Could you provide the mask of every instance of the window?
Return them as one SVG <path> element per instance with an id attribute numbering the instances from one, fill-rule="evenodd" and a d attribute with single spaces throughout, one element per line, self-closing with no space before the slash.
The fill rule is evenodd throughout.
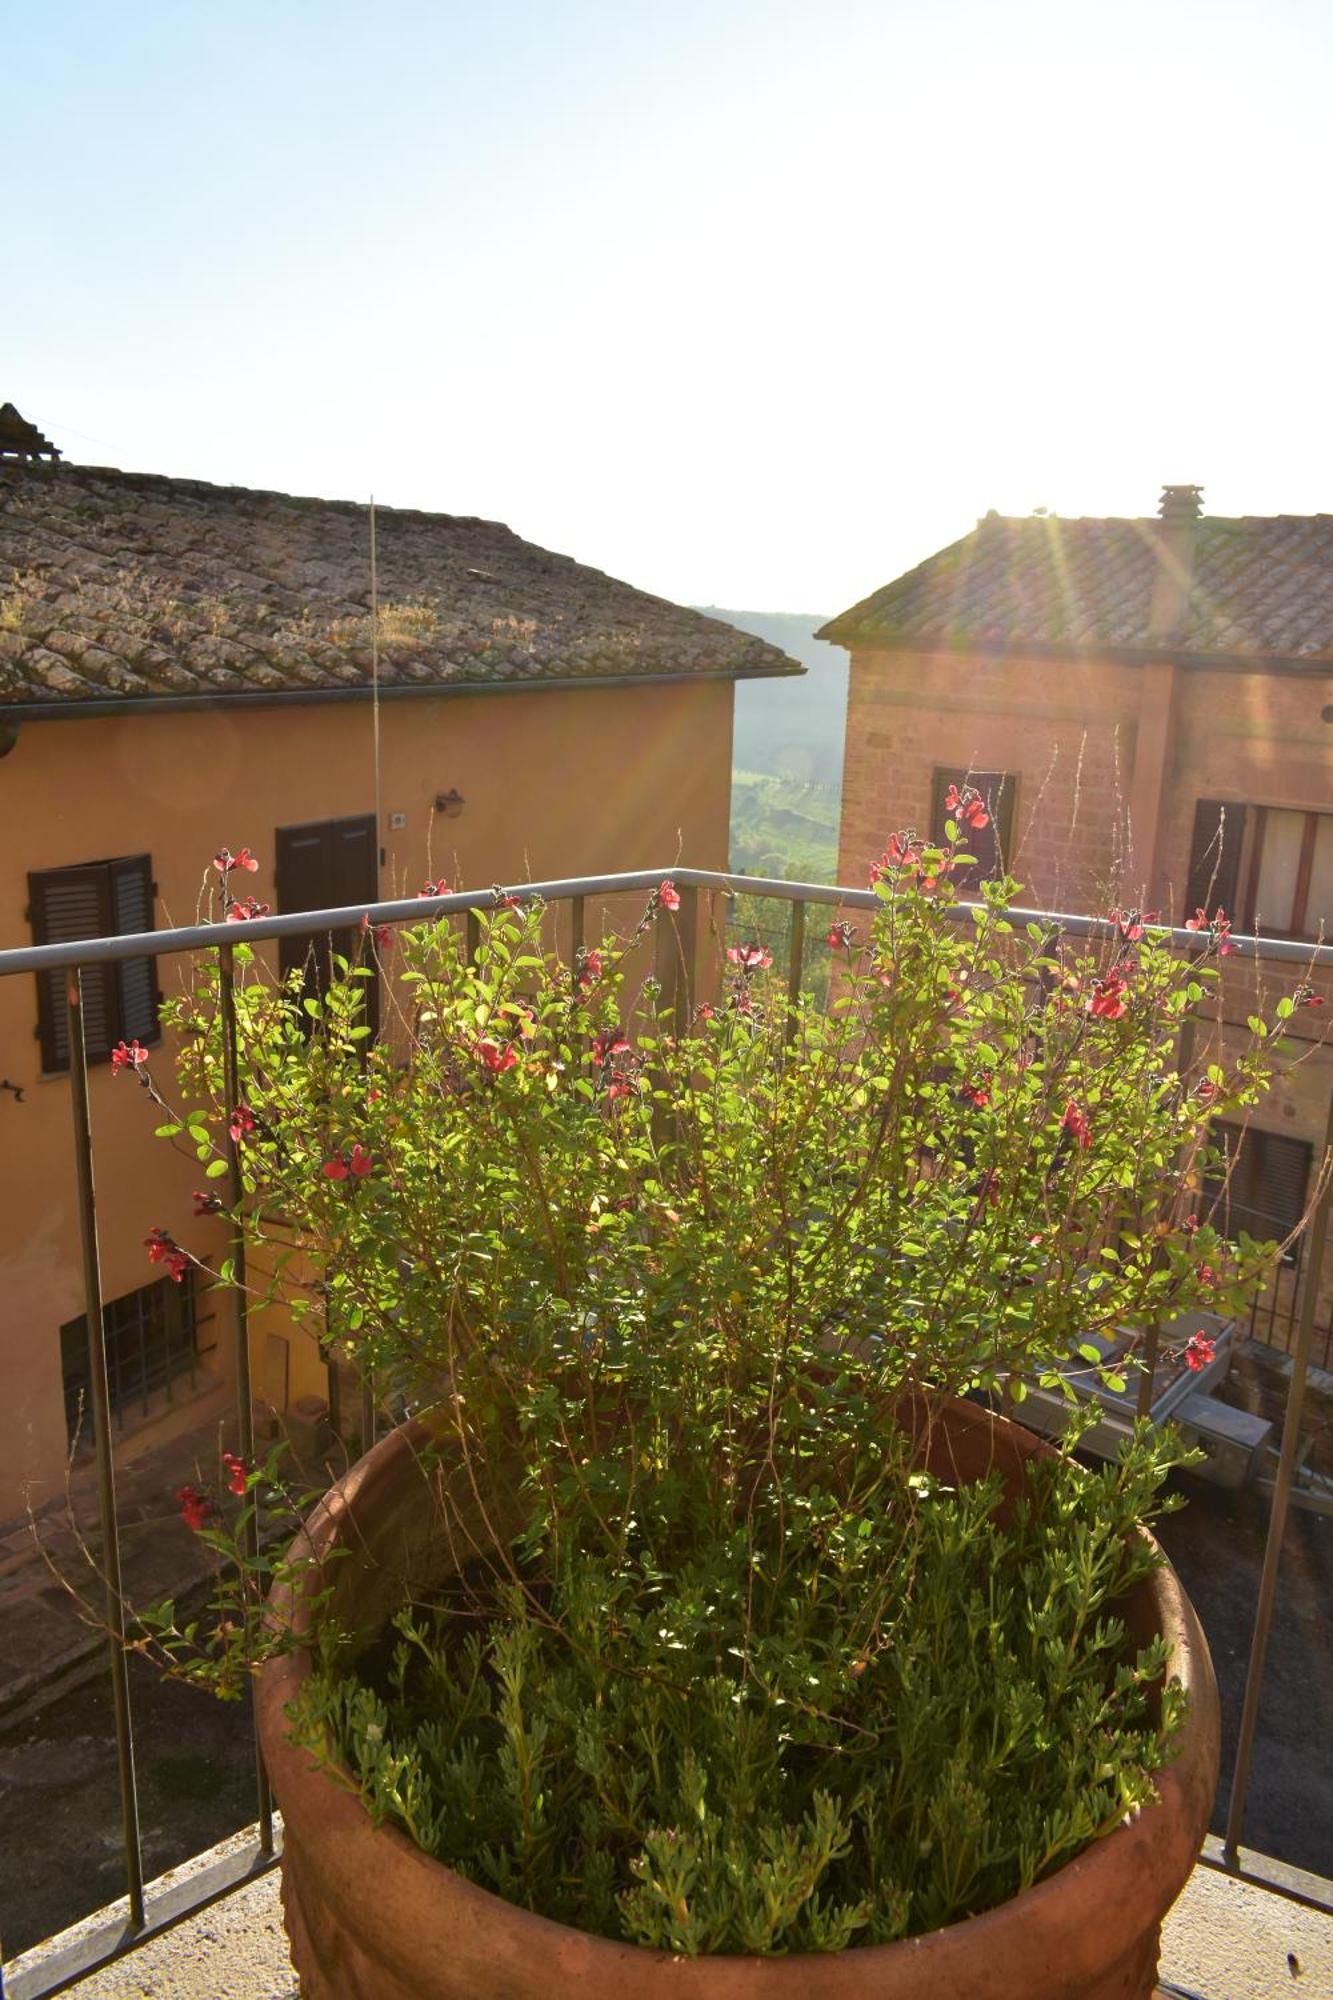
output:
<path id="1" fill-rule="evenodd" d="M 975 864 L 960 869 L 955 879 L 961 887 L 973 886 L 1004 873 L 1011 853 L 1016 778 L 1003 772 L 936 768 L 933 778 L 930 838 L 934 845 L 944 844 L 946 822 L 951 817 L 944 804 L 950 786 L 971 787 L 981 796 L 989 816 L 988 826 L 978 830 L 963 828 L 963 851 L 976 856 Z"/>
<path id="2" fill-rule="evenodd" d="M 1198 802 L 1184 915 L 1191 916 L 1196 908 L 1224 908 L 1237 930 L 1313 939 L 1322 933 L 1333 935 L 1333 814 L 1271 806 L 1247 806 L 1207 800 Z"/>
<path id="3" fill-rule="evenodd" d="M 197 1361 L 197 1324 L 193 1269 L 178 1283 L 168 1277 L 103 1305 L 110 1407 L 122 1422 L 136 1403 L 145 1415 L 154 1394 L 165 1389 L 169 1400 L 172 1384 L 184 1374 L 193 1379 Z M 85 1314 L 60 1329 L 62 1370 L 68 1437 L 90 1439 L 92 1426 L 88 1329 Z"/>
<path id="4" fill-rule="evenodd" d="M 154 887 L 149 856 L 142 855 L 29 874 L 29 912 L 35 944 L 144 933 L 154 928 Z M 83 976 L 84 1025 L 89 1060 L 104 1061 L 120 1040 L 154 1041 L 158 1034 L 158 995 L 155 958 L 149 956 L 85 969 Z M 52 971 L 38 975 L 38 1034 L 44 1071 L 53 1072 L 69 1069 L 64 972 Z"/>
<path id="5" fill-rule="evenodd" d="M 371 905 L 379 898 L 375 819 L 368 815 L 276 829 L 276 894 L 281 913 Z M 302 967 L 304 993 L 313 997 L 328 989 L 333 954 L 354 958 L 360 941 L 354 928 L 311 937 L 285 937 L 279 940 L 279 964 L 283 975 Z M 377 983 L 368 981 L 366 985 L 366 1017 L 373 1027 L 377 1021 Z"/>
<path id="6" fill-rule="evenodd" d="M 1299 1223 L 1305 1209 L 1312 1154 L 1311 1144 L 1278 1133 L 1219 1121 L 1213 1128 L 1214 1142 L 1225 1151 L 1230 1168 L 1229 1180 L 1222 1169 L 1210 1174 L 1203 1185 L 1204 1212 L 1223 1235 L 1235 1237 L 1241 1230 L 1260 1241 L 1283 1239 Z M 1294 1246 L 1287 1261 L 1296 1259 Z"/>

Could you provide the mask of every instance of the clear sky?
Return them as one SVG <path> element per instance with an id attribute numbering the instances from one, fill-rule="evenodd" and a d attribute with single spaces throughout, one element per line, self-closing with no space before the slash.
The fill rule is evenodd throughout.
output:
<path id="1" fill-rule="evenodd" d="M 0 390 L 80 461 L 497 517 L 532 539 L 682 601 L 833 612 L 967 530 L 980 512 L 1146 513 L 1164 481 L 1203 483 L 1213 513 L 1333 510 L 1331 170 L 1333 7 L 1328 0 L 820 0 L 584 0 L 522 5 L 515 0 L 11 0 L 2 5 Z"/>

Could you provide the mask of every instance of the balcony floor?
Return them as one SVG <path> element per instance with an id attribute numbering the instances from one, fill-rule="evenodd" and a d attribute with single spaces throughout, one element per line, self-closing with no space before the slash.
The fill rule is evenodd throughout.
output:
<path id="1" fill-rule="evenodd" d="M 1333 1993 L 1333 1914 L 1253 1880 L 1261 1859 L 1246 1855 L 1249 1878 L 1237 1878 L 1205 1863 L 1199 1866 L 1165 1926 L 1161 1971 L 1165 1994 L 1187 1994 L 1191 2000 L 1259 2000 Z M 282 1924 L 277 1871 L 272 1870 L 67 1990 L 79 2000 L 299 2000 L 299 1986 L 289 1960 Z M 37 1988 L 44 1962 L 80 1935 L 106 1925 L 117 1913 L 103 1910 L 95 1919 L 8 1966 L 5 1989 L 18 1999 Z M 1333 1885 L 1263 1862 L 1264 1871 L 1290 1888 L 1327 1900 Z M 150 1914 L 159 1896 L 177 1889 L 214 1858 L 205 1856 L 154 1885 L 149 1896 Z M 217 1853 L 236 1852 L 242 1836 Z"/>

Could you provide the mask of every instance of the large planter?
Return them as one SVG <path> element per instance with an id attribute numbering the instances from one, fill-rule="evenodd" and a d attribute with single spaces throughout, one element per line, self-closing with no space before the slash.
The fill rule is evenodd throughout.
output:
<path id="1" fill-rule="evenodd" d="M 1219 1730 L 1216 1690 L 1206 1641 L 1175 1573 L 1163 1566 L 1126 1605 L 1126 1620 L 1138 1644 L 1160 1629 L 1190 1700 L 1176 1758 L 1158 1778 L 1160 1799 L 1058 1872 L 999 1909 L 914 1939 L 825 1956 L 680 1958 L 580 1933 L 504 1902 L 421 1852 L 397 1829 L 374 1826 L 357 1798 L 286 1736 L 285 1711 L 311 1669 L 304 1652 L 290 1652 L 266 1665 L 258 1685 L 259 1722 L 269 1774 L 284 1819 L 283 1900 L 303 2000 L 650 2000 L 1019 2000 L 1125 2000 L 1153 1994 L 1162 1920 L 1190 1874 L 1206 1831 L 1217 1778 Z M 442 1574 L 438 1528 L 441 1503 L 467 1515 L 468 1495 L 441 1495 L 442 1474 L 422 1461 L 427 1432 L 416 1424 L 383 1439 L 326 1497 L 299 1538 L 296 1552 L 317 1559 L 304 1574 L 308 1591 L 328 1588 L 334 1614 L 369 1631 L 388 1617 L 403 1578 Z M 1019 1428 L 964 1403 L 952 1403 L 930 1429 L 927 1460 L 967 1481 L 998 1465 L 1011 1491 L 1021 1483 L 1025 1459 L 1050 1448 Z M 304 1631 L 310 1614 L 303 1594 L 278 1608 Z M 462 1536 L 484 1534 L 473 1519 Z"/>

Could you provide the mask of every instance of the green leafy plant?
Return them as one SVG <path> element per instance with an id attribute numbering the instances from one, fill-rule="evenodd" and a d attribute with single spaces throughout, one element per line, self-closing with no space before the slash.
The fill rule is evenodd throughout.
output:
<path id="1" fill-rule="evenodd" d="M 236 1001 L 240 1095 L 228 1100 L 220 1002 L 207 978 L 175 1006 L 186 1104 L 161 1129 L 212 1169 L 229 1134 L 242 1163 L 248 1283 L 365 1373 L 385 1407 L 423 1411 L 489 1524 L 441 1593 L 407 1601 L 369 1652 L 329 1631 L 295 1725 L 381 1816 L 498 1893 L 571 1923 L 683 1952 L 820 1950 L 912 1933 L 989 1906 L 1045 1875 L 1148 1796 L 1180 1717 L 1161 1646 L 1130 1648 L 1118 1606 L 1155 1558 L 1140 1532 L 1174 1450 L 1140 1435 L 1112 1469 L 1088 1473 L 1069 1453 L 1037 1469 L 1014 1509 L 993 1480 L 959 1488 L 926 1469 L 922 1445 L 947 1395 L 1017 1400 L 1033 1379 L 1068 1387 L 1071 1355 L 1098 1369 L 1097 1336 L 1226 1306 L 1251 1288 L 1272 1251 L 1196 1224 L 1193 1189 L 1217 1162 L 1209 1120 L 1243 1111 L 1266 1086 L 1276 1043 L 1263 1019 L 1239 1052 L 1206 1031 L 1216 934 L 1185 964 L 1141 918 L 1116 916 L 1096 946 L 1007 919 L 1017 884 L 998 881 L 963 915 L 950 884 L 979 804 L 964 793 L 942 848 L 897 834 L 877 873 L 879 909 L 868 931 L 833 925 L 834 987 L 826 1009 L 768 991 L 769 949 L 734 941 L 707 985 L 669 1008 L 640 962 L 646 934 L 676 920 L 677 893 L 664 882 L 632 935 L 559 963 L 544 943 L 545 912 L 497 898 L 474 956 L 448 920 L 373 933 L 321 995 L 272 980 L 242 942 Z M 247 1662 L 285 1642 L 240 1611 Z M 160 1224 L 149 1255 L 189 1259 Z M 374 978 L 382 982 L 378 1038 L 363 1003 Z M 1198 1057 L 1182 1062 L 1181 1028 L 1193 1016 Z M 124 1055 L 160 1103 L 143 1051 Z"/>

